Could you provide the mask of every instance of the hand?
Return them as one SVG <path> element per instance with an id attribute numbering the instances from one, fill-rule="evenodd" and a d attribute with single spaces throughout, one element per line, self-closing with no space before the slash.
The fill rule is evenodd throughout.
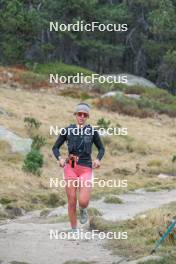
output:
<path id="1" fill-rule="evenodd" d="M 61 166 L 63 168 L 65 165 L 66 160 L 64 158 L 60 158 L 59 161 L 60 168 Z"/>
<path id="2" fill-rule="evenodd" d="M 100 160 L 96 159 L 93 161 L 93 167 L 92 165 L 93 169 L 95 168 L 99 168 L 100 166 Z"/>

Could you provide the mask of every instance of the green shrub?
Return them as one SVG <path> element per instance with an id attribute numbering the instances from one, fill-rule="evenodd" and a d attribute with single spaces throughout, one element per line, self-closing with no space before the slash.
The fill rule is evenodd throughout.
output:
<path id="1" fill-rule="evenodd" d="M 47 206 L 51 207 L 62 206 L 66 204 L 66 202 L 62 196 L 58 193 L 52 192 L 54 193 L 45 194 L 41 194 L 36 197 L 36 200 L 38 200 L 45 204 Z"/>
<path id="2" fill-rule="evenodd" d="M 46 140 L 45 137 L 37 135 L 34 135 L 33 130 L 33 129 L 37 129 L 40 127 L 41 123 L 42 122 L 40 122 L 34 118 L 29 117 L 25 117 L 24 119 L 25 125 L 32 139 L 33 139 L 31 147 L 31 151 L 26 155 L 22 169 L 27 172 L 40 176 L 41 174 L 40 168 L 43 166 L 43 156 L 40 152 L 41 147 L 45 145 L 46 144 Z"/>
<path id="3" fill-rule="evenodd" d="M 99 119 L 98 118 L 97 125 L 101 128 L 108 129 L 110 124 L 112 123 L 108 120 L 107 122 L 103 117 Z"/>
<path id="4" fill-rule="evenodd" d="M 113 111 L 118 111 L 121 113 L 142 117 L 152 116 L 152 111 L 155 111 L 160 114 L 166 114 L 170 116 L 171 117 L 175 117 L 176 115 L 176 96 L 171 95 L 169 92 L 163 89 L 157 88 L 159 87 L 153 88 L 140 86 L 138 85 L 128 86 L 124 84 L 116 84 L 113 86 L 113 90 L 121 91 L 125 93 L 136 94 L 138 94 L 142 96 L 137 100 L 136 100 L 129 98 L 125 98 L 125 96 L 117 96 L 116 101 L 119 107 L 115 106 L 115 101 L 108 104 L 104 107 Z M 108 92 L 108 85 L 107 87 L 106 86 Z M 125 106 L 126 104 L 126 109 L 124 108 Z M 105 100 L 101 100 L 104 101 L 105 103 Z M 136 115 L 135 113 L 136 110 Z"/>
<path id="5" fill-rule="evenodd" d="M 119 198 L 117 196 L 109 195 L 105 197 L 104 202 L 106 203 L 121 204 L 124 202 Z"/>
<path id="6" fill-rule="evenodd" d="M 60 91 L 60 93 L 62 96 L 76 98 L 80 99 L 82 101 L 92 98 L 93 96 L 89 93 L 85 91 L 80 90 L 82 89 L 74 88 L 75 89 L 71 88 L 66 88 L 68 89 L 64 89 Z"/>
<path id="7" fill-rule="evenodd" d="M 100 98 L 96 100 L 94 104 L 98 107 L 101 108 L 105 108 L 105 109 L 120 113 L 120 114 L 124 114 L 132 116 L 136 116 L 142 118 L 151 117 L 155 114 L 154 113 L 151 109 L 146 108 L 142 109 L 139 108 L 135 100 L 121 96 L 118 96 L 114 97 L 110 97 Z"/>
<path id="8" fill-rule="evenodd" d="M 28 130 L 33 128 L 38 129 L 40 127 L 41 123 L 42 122 L 40 122 L 34 118 L 29 117 L 25 117 L 24 120 L 25 125 Z"/>
<path id="9" fill-rule="evenodd" d="M 148 167 L 161 167 L 162 163 L 160 160 L 150 160 L 147 164 Z"/>
<path id="10" fill-rule="evenodd" d="M 43 156 L 38 150 L 34 149 L 32 149 L 26 156 L 25 161 L 24 159 L 24 164 L 22 168 L 24 171 L 29 172 L 36 175 L 40 176 L 40 169 L 43 165 Z"/>
<path id="11" fill-rule="evenodd" d="M 149 90 L 149 91 L 152 90 L 153 90 L 153 88 L 141 86 L 139 85 L 130 85 L 130 86 L 125 84 L 117 83 L 118 84 L 114 84 L 113 90 L 116 90 L 121 91 L 125 93 L 132 94 L 137 94 L 142 95 Z"/>
<path id="12" fill-rule="evenodd" d="M 64 205 L 65 204 L 65 200 L 59 196 L 59 195 L 55 193 L 51 193 L 48 198 L 47 204 L 50 206 L 54 207 L 60 205 Z"/>
<path id="13" fill-rule="evenodd" d="M 176 163 L 176 155 L 174 155 L 172 159 L 173 164 L 175 161 Z"/>
<path id="14" fill-rule="evenodd" d="M 53 74 L 58 74 L 60 76 L 69 76 L 76 75 L 78 73 L 83 73 L 85 75 L 91 75 L 93 72 L 84 68 L 73 65 L 63 64 L 65 63 L 59 62 L 54 62 L 56 63 L 41 64 L 37 64 L 35 68 L 35 71 L 38 73 L 46 74 L 47 75 L 52 73 Z"/>
<path id="15" fill-rule="evenodd" d="M 91 207 L 89 207 L 88 210 L 89 216 L 102 216 L 102 214 L 98 209 Z"/>
<path id="16" fill-rule="evenodd" d="M 16 199 L 12 199 L 7 197 L 3 197 L 0 199 L 0 203 L 3 204 L 8 204 L 12 202 L 16 201 Z"/>
<path id="17" fill-rule="evenodd" d="M 31 86 L 34 87 L 32 86 L 40 87 L 43 85 L 41 84 L 47 83 L 47 79 L 45 75 L 35 73 L 30 71 L 25 71 L 27 72 L 22 72 L 20 75 L 20 80 L 21 82 Z"/>
<path id="18" fill-rule="evenodd" d="M 176 174 L 176 155 L 174 155 L 172 159 L 172 172 L 175 177 Z"/>
<path id="19" fill-rule="evenodd" d="M 149 90 L 143 90 L 143 93 L 139 99 L 137 100 L 130 98 L 128 98 L 122 95 L 120 97 L 117 93 L 117 95 L 113 97 L 109 97 L 99 98 L 95 101 L 95 105 L 100 108 L 104 108 L 108 110 L 117 112 L 121 114 L 124 114 L 132 116 L 141 117 L 139 118 L 153 117 L 156 111 L 159 114 L 166 114 L 171 117 L 176 117 L 176 97 L 169 95 L 166 91 L 162 91 L 162 89 L 153 89 L 149 88 Z"/>
<path id="20" fill-rule="evenodd" d="M 46 144 L 46 138 L 42 136 L 37 135 L 32 138 L 33 139 L 32 146 L 31 146 L 33 149 L 40 150 L 40 148 Z"/>

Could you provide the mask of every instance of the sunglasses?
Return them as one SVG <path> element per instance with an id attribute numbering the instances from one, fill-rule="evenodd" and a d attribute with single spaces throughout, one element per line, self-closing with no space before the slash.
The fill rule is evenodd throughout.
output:
<path id="1" fill-rule="evenodd" d="M 80 117 L 84 116 L 82 117 L 87 118 L 89 115 L 86 113 L 82 112 L 78 112 L 77 115 Z"/>

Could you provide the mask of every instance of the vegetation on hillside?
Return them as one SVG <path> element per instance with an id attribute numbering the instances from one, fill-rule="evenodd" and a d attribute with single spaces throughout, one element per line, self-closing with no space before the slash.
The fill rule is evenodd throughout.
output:
<path id="1" fill-rule="evenodd" d="M 115 96 L 100 97 L 93 102 L 99 108 L 103 108 L 108 110 L 117 112 L 119 113 L 142 118 L 153 117 L 157 114 L 166 114 L 171 117 L 176 117 L 176 97 L 170 94 L 166 91 L 162 89 L 156 88 L 152 88 L 140 86 L 130 86 L 118 84 L 114 86 L 113 90 L 118 92 L 122 90 L 123 94 L 119 93 Z M 128 97 L 128 94 L 133 95 L 139 95 L 139 98 L 134 98 Z M 110 89 L 104 85 L 103 91 Z"/>
<path id="2" fill-rule="evenodd" d="M 130 1 L 112 0 L 66 0 L 27 1 L 21 0 L 5 0 L 0 2 L 0 51 L 1 55 L 0 59 L 0 63 L 4 65 L 18 64 L 35 65 L 35 63 L 48 63 L 58 61 L 68 64 L 80 66 L 84 67 L 99 73 L 122 72 L 127 72 L 146 77 L 158 84 L 157 85 L 175 93 L 176 89 L 176 79 L 175 75 L 176 63 L 175 39 L 176 35 L 176 4 L 175 0 L 157 0 L 153 1 L 137 0 Z M 97 31 L 91 32 L 49 32 L 49 21 L 68 24 L 82 21 L 89 23 L 95 21 L 106 24 L 110 23 L 119 24 L 128 24 L 128 31 L 120 32 Z"/>

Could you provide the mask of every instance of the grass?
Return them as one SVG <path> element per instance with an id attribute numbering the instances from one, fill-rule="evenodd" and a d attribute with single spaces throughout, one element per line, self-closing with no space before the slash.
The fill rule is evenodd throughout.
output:
<path id="1" fill-rule="evenodd" d="M 16 201 L 16 199 L 12 199 L 8 197 L 3 197 L 0 199 L 0 203 L 4 205 L 8 204 L 12 202 Z"/>
<path id="2" fill-rule="evenodd" d="M 140 261 L 139 264 L 167 264 L 165 263 L 170 264 L 174 264 L 175 262 L 176 257 L 176 253 L 169 253 L 167 254 L 160 260 L 155 261 L 157 260 L 151 260 L 143 262 Z"/>
<path id="3" fill-rule="evenodd" d="M 118 97 L 109 97 L 99 98 L 94 101 L 94 103 L 98 108 L 105 109 L 110 111 L 117 112 L 120 114 L 122 114 L 139 117 L 140 118 L 153 117 L 154 115 L 154 111 L 149 108 L 139 108 L 137 104 L 134 100 L 129 98 L 125 98 L 124 96 L 120 97 L 116 96 Z"/>
<path id="4" fill-rule="evenodd" d="M 67 222 L 69 221 L 69 217 L 67 213 L 66 215 L 63 215 L 55 217 L 50 217 L 48 218 L 40 216 L 43 218 L 39 221 L 42 223 L 52 224 L 56 223 L 60 223 Z"/>
<path id="5" fill-rule="evenodd" d="M 98 209 L 91 207 L 90 208 L 89 206 L 88 211 L 89 216 L 101 216 L 102 214 Z"/>
<path id="6" fill-rule="evenodd" d="M 87 261 L 83 261 L 75 260 L 70 260 L 72 261 L 67 261 L 63 263 L 66 264 L 94 264 L 95 263 L 96 264 L 98 262 L 94 261 L 96 262 L 92 261 L 91 262 Z"/>
<path id="7" fill-rule="evenodd" d="M 7 89 L 2 87 L 0 90 L 0 104 L 2 108 L 14 113 L 14 117 L 1 116 L 1 125 L 2 125 L 24 137 L 28 137 L 28 133 L 24 125 L 24 118 L 27 116 L 33 117 L 42 123 L 40 128 L 41 134 L 47 139 L 47 144 L 41 149 L 44 156 L 44 163 L 41 177 L 37 177 L 27 174 L 21 170 L 23 161 L 23 157 L 13 154 L 16 158 L 13 163 L 11 160 L 10 148 L 6 142 L 0 142 L 0 160 L 1 164 L 0 185 L 0 198 L 5 197 L 18 200 L 12 204 L 21 207 L 27 210 L 42 209 L 48 207 L 48 197 L 40 197 L 40 195 L 48 196 L 54 191 L 58 192 L 63 200 L 67 200 L 64 188 L 50 189 L 49 182 L 50 177 L 62 179 L 62 170 L 58 165 L 52 153 L 51 149 L 57 137 L 49 134 L 49 129 L 50 125 L 64 127 L 71 123 L 75 122 L 73 114 L 76 104 L 80 102 L 80 99 L 61 96 L 46 92 L 21 90 L 18 94 L 14 89 Z M 157 175 L 160 173 L 170 173 L 172 166 L 171 159 L 175 152 L 176 146 L 175 139 L 172 135 L 176 129 L 173 119 L 162 115 L 161 120 L 151 118 L 143 119 L 121 115 L 115 112 L 109 112 L 92 107 L 89 123 L 96 125 L 98 120 L 103 118 L 110 121 L 113 127 L 118 123 L 122 127 L 128 127 L 128 136 L 123 136 L 103 137 L 106 148 L 105 156 L 102 161 L 100 169 L 94 171 L 95 177 L 106 180 L 108 179 L 121 180 L 126 179 L 128 182 L 128 188 L 104 188 L 94 187 L 92 193 L 92 198 L 100 198 L 109 195 L 118 195 L 125 192 L 139 188 L 161 189 L 165 187 L 172 188 L 176 187 L 176 182 L 170 179 L 158 180 Z M 152 160 L 161 160 L 161 166 L 148 166 Z M 66 156 L 66 148 L 63 144 L 61 151 L 62 155 Z M 97 153 L 96 148 L 93 148 L 93 158 L 95 158 Z M 84 100 L 92 105 L 92 98 Z M 156 126 L 159 121 L 162 126 Z M 162 183 L 159 186 L 158 181 Z"/>
<path id="8" fill-rule="evenodd" d="M 127 115 L 139 117 L 139 118 L 154 117 L 155 113 L 162 114 L 166 114 L 171 117 L 176 117 L 176 96 L 171 95 L 165 90 L 158 88 L 153 88 L 138 86 L 128 86 L 124 84 L 122 85 L 116 84 L 118 85 L 114 85 L 113 90 L 121 91 L 125 94 L 137 94 L 141 96 L 138 100 L 135 100 L 122 95 L 119 96 L 118 94 L 114 97 L 108 97 L 100 98 L 96 99 L 94 103 L 98 107 L 105 108 L 105 109 Z M 109 90 L 109 86 L 103 88 L 104 92 Z"/>
<path id="9" fill-rule="evenodd" d="M 31 86 L 29 87 L 37 89 L 43 87 L 44 87 L 48 85 L 48 82 L 46 76 L 43 74 L 39 74 L 29 71 L 25 71 L 27 72 L 22 72 L 20 75 L 20 81 L 21 83 L 26 85 L 27 87 Z"/>
<path id="10" fill-rule="evenodd" d="M 11 261 L 10 264 L 30 264 L 26 262 L 13 261 Z"/>
<path id="11" fill-rule="evenodd" d="M 163 180 L 158 178 L 157 176 L 159 173 L 158 169 L 157 171 L 153 170 L 151 171 L 150 167 L 145 166 L 147 167 L 144 169 L 140 168 L 140 167 L 136 169 L 133 163 L 133 167 L 131 171 L 128 167 L 121 168 L 117 167 L 112 170 L 107 171 L 104 175 L 97 177 L 99 179 L 95 181 L 102 180 L 106 181 L 105 182 L 109 180 L 114 180 L 116 184 L 117 185 L 111 188 L 105 187 L 107 188 L 101 188 L 96 183 L 94 189 L 93 187 L 92 195 L 92 199 L 98 199 L 107 196 L 119 195 L 125 193 L 129 191 L 134 191 L 134 190 L 143 188 L 146 191 L 154 192 L 164 190 L 170 190 L 176 188 L 176 180 L 173 178 L 168 178 Z M 127 184 L 127 187 L 122 187 L 125 186 L 125 180 Z M 164 170 L 163 166 L 162 169 L 161 168 L 159 169 L 165 171 Z"/>
<path id="12" fill-rule="evenodd" d="M 128 257 L 130 256 L 130 259 L 134 259 L 149 255 L 155 244 L 155 241 L 159 238 L 158 231 L 164 232 L 166 229 L 166 223 L 171 220 L 174 215 L 176 208 L 176 203 L 171 203 L 171 204 L 161 208 L 147 211 L 144 215 L 140 215 L 136 216 L 134 220 L 116 221 L 117 222 L 106 221 L 99 217 L 95 217 L 91 219 L 90 228 L 95 229 L 106 232 L 110 231 L 117 232 L 128 232 L 128 240 L 109 240 L 107 243 L 108 248 L 112 249 L 115 254 Z M 164 256 L 169 252 L 171 252 L 170 255 L 171 260 L 173 261 L 173 257 L 176 253 L 171 234 L 164 243 L 160 249 L 157 254 Z M 173 264 L 175 262 L 169 262 Z"/>
<path id="13" fill-rule="evenodd" d="M 94 95 L 89 92 L 85 91 L 82 91 L 81 89 L 74 87 L 76 88 L 70 88 L 63 90 L 60 91 L 60 95 L 66 97 L 70 97 L 74 98 L 79 99 L 82 101 L 89 99 L 94 97 Z"/>
<path id="14" fill-rule="evenodd" d="M 10 163 L 13 164 L 17 164 L 21 162 L 22 162 L 23 158 L 23 155 L 19 153 L 14 153 L 11 151 L 11 147 L 9 143 L 3 140 L 0 140 L 0 160 L 8 164 Z"/>
<path id="15" fill-rule="evenodd" d="M 151 149 L 149 145 L 146 143 L 142 142 L 140 143 L 138 142 L 133 138 L 129 136 L 118 136 L 118 140 L 116 140 L 115 136 L 111 137 L 107 136 L 102 139 L 104 144 L 108 147 L 109 150 L 112 155 L 118 155 L 121 153 L 137 153 L 141 155 L 148 155 L 151 153 Z"/>
<path id="16" fill-rule="evenodd" d="M 68 214 L 55 217 L 50 217 L 46 219 L 46 217 L 49 213 L 52 210 L 48 209 L 45 209 L 41 211 L 40 216 L 41 218 L 42 216 L 42 222 L 45 223 L 56 223 L 67 222 L 69 221 L 69 217 Z M 97 216 L 101 216 L 102 215 L 100 211 L 98 209 L 91 207 L 88 208 L 88 213 L 90 218 Z M 79 215 L 79 210 L 77 207 L 77 215 Z"/>
<path id="17" fill-rule="evenodd" d="M 73 110 L 82 98 L 72 98 L 46 92 L 21 90 L 17 92 L 13 89 L 8 89 L 1 87 L 0 92 L 0 106 L 15 115 L 9 117 L 1 116 L 1 124 L 24 137 L 28 136 L 27 132 L 24 126 L 24 116 L 32 116 L 42 122 L 41 133 L 47 140 L 47 145 L 43 147 L 42 152 L 44 156 L 44 163 L 42 177 L 32 177 L 21 171 L 22 160 L 22 156 L 11 155 L 9 145 L 0 141 L 0 161 L 1 165 L 0 184 L 0 199 L 4 206 L 12 206 L 23 208 L 27 211 L 37 209 L 41 209 L 46 210 L 46 208 L 56 207 L 65 203 L 67 199 L 63 188 L 49 189 L 49 177 L 62 179 L 62 170 L 58 165 L 52 154 L 51 149 L 57 137 L 49 135 L 49 125 L 58 125 L 62 127 L 74 122 Z M 110 112 L 93 106 L 92 108 L 89 122 L 94 125 L 103 116 L 106 120 L 110 120 L 113 127 L 118 122 L 120 126 L 128 128 L 128 136 L 117 136 L 104 138 L 106 147 L 106 153 L 100 168 L 94 171 L 95 177 L 106 180 L 110 179 L 117 180 L 121 180 L 125 179 L 129 182 L 127 188 L 99 188 L 96 185 L 92 192 L 92 198 L 101 198 L 105 196 L 111 196 L 134 190 L 139 188 L 143 188 L 149 191 L 156 191 L 167 189 L 176 188 L 176 180 L 170 178 L 162 180 L 157 178 L 158 173 L 165 173 L 169 174 L 172 170 L 172 164 L 171 159 L 175 153 L 176 145 L 175 137 L 176 125 L 174 119 L 164 115 L 159 117 L 142 119 L 125 115 L 120 115 L 116 112 Z M 176 208 L 174 204 L 163 209 L 158 209 L 148 212 L 145 218 L 139 215 L 136 219 L 122 222 L 108 222 L 104 221 L 99 217 L 102 213 L 90 208 L 91 221 L 92 227 L 98 227 L 104 230 L 114 230 L 119 231 L 127 230 L 129 239 L 126 241 L 112 241 L 108 246 L 115 252 L 128 257 L 135 258 L 149 254 L 157 238 L 157 227 L 164 227 L 163 215 L 173 214 Z M 160 263 L 166 263 L 173 264 L 175 260 L 175 253 L 168 240 L 164 245 L 159 252 L 165 261 Z M 68 221 L 68 214 L 59 218 L 51 219 L 51 221 Z M 161 102 L 171 103 L 165 95 L 160 96 L 156 95 Z M 61 151 L 62 155 L 66 156 L 66 149 L 64 145 Z M 85 101 L 92 104 L 92 98 L 86 97 Z M 97 153 L 95 148 L 92 156 L 95 158 Z"/>
<path id="18" fill-rule="evenodd" d="M 93 72 L 84 68 L 73 65 L 63 64 L 65 63 L 59 62 L 54 62 L 56 63 L 41 64 L 37 64 L 35 67 L 34 71 L 41 74 L 49 75 L 50 73 L 55 74 L 59 74 L 59 76 L 69 76 L 76 75 L 78 73 L 83 73 L 85 75 L 91 75 Z"/>
<path id="19" fill-rule="evenodd" d="M 66 200 L 58 193 L 54 192 L 47 192 L 46 194 L 42 193 L 44 194 L 39 194 L 35 196 L 32 197 L 32 202 L 35 203 L 43 203 L 45 206 L 54 207 L 62 206 L 66 204 Z"/>
<path id="20" fill-rule="evenodd" d="M 162 163 L 161 160 L 155 160 L 157 159 L 153 160 L 150 160 L 147 165 L 147 166 L 152 167 L 161 167 Z"/>
<path id="21" fill-rule="evenodd" d="M 109 195 L 105 197 L 104 202 L 106 203 L 121 204 L 124 202 L 119 198 L 115 196 L 111 195 Z"/>

